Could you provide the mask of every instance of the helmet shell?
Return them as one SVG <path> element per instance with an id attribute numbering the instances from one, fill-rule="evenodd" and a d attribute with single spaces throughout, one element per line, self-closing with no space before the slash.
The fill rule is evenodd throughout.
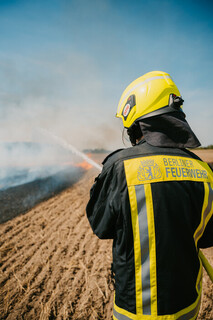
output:
<path id="1" fill-rule="evenodd" d="M 180 92 L 169 74 L 165 72 L 159 71 L 152 71 L 140 77 L 135 80 L 126 88 L 121 97 L 118 106 L 117 110 L 116 117 L 122 118 L 124 127 L 126 128 L 130 128 L 134 122 L 141 118 L 145 117 L 149 117 L 153 116 L 153 112 L 155 112 L 155 116 L 160 108 L 161 110 L 160 114 L 169 112 L 166 107 L 162 112 L 162 108 L 169 106 L 169 99 L 171 94 L 178 96 L 180 96 Z"/>

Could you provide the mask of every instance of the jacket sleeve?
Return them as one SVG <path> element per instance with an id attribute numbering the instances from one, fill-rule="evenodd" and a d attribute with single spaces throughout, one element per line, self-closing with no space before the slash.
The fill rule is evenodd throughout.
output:
<path id="1" fill-rule="evenodd" d="M 114 172 L 113 167 L 112 167 L 106 171 L 103 169 L 101 174 L 95 179 L 95 182 L 90 191 L 90 199 L 87 205 L 86 210 L 87 216 L 93 231 L 100 239 L 113 239 L 115 235 L 116 214 L 114 208 L 113 203 L 118 193 L 116 179 L 117 181 L 116 175 Z"/>
<path id="2" fill-rule="evenodd" d="M 198 246 L 201 248 L 205 248 L 212 247 L 213 245 L 213 216 L 212 216 L 209 221 L 201 238 L 198 242 Z"/>
<path id="3" fill-rule="evenodd" d="M 209 205 L 208 205 L 210 209 L 211 213 L 211 217 L 207 224 L 205 228 L 205 230 L 202 236 L 199 240 L 198 242 L 198 246 L 201 248 L 205 248 L 212 247 L 213 245 L 213 192 L 212 185 L 208 185 L 210 186 L 209 191 Z M 212 169 L 211 166 L 210 168 Z"/>

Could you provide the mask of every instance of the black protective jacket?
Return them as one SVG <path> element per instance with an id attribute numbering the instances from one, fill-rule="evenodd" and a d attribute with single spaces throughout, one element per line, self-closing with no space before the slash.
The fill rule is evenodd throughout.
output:
<path id="1" fill-rule="evenodd" d="M 213 210 L 212 206 L 213 198 L 213 175 L 209 166 L 188 150 L 182 149 L 153 147 L 144 141 L 140 145 L 117 151 L 105 159 L 102 172 L 97 178 L 91 190 L 91 197 L 87 207 L 87 216 L 94 232 L 100 239 L 114 239 L 113 246 L 113 270 L 115 274 L 115 299 L 113 315 L 114 319 L 123 320 L 137 320 L 142 319 L 159 320 L 182 320 L 195 319 L 199 310 L 202 286 L 202 266 L 198 254 L 199 248 L 213 246 Z"/>

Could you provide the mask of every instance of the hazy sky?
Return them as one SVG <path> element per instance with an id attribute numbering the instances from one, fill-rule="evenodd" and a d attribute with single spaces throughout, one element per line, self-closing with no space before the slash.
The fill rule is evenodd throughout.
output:
<path id="1" fill-rule="evenodd" d="M 212 17 L 213 1 L 167 0 L 126 1 L 112 0 L 22 0 L 0 0 L 0 141 L 30 140 L 36 136 L 37 128 L 42 127 L 65 139 L 79 148 L 100 147 L 111 149 L 122 147 L 120 122 L 115 116 L 118 102 L 123 91 L 130 82 L 147 72 L 155 70 L 166 71 L 172 76 L 184 99 L 184 109 L 189 123 L 204 146 L 213 144 L 212 133 L 213 110 L 212 105 L 213 81 L 212 77 L 213 65 L 213 21 Z"/>

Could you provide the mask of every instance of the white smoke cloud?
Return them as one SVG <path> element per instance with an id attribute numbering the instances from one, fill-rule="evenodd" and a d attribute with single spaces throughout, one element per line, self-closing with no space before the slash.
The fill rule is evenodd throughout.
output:
<path id="1" fill-rule="evenodd" d="M 19 70 L 7 61 L 2 61 L 0 66 L 4 69 L 2 80 L 5 84 L 5 88 L 10 91 L 0 91 L 0 141 L 30 141 L 32 132 L 37 126 L 46 128 L 61 136 L 81 149 L 91 147 L 100 147 L 112 149 L 116 146 L 115 140 L 120 141 L 120 136 L 119 131 L 111 120 L 114 116 L 116 107 L 113 109 L 114 101 L 105 97 L 103 83 L 95 64 L 92 60 L 85 56 L 74 54 L 68 54 L 56 53 L 51 56 L 44 56 L 39 60 L 26 60 L 23 68 L 32 71 L 25 74 L 23 70 Z"/>
<path id="2" fill-rule="evenodd" d="M 0 90 L 0 189 L 14 186 L 50 176 L 64 169 L 64 163 L 68 162 L 73 163 L 83 161 L 64 149 L 60 147 L 53 141 L 47 141 L 38 128 L 44 128 L 72 144 L 79 149 L 90 148 L 99 148 L 114 149 L 117 137 L 121 142 L 121 134 L 119 128 L 115 126 L 111 118 L 114 114 L 110 105 L 114 102 L 105 97 L 103 84 L 94 61 L 86 56 L 74 53 L 64 54 L 57 52 L 50 54 L 41 54 L 39 59 L 29 59 L 25 57 L 17 56 L 5 59 L 0 57 L 0 80 L 2 84 Z M 19 60 L 19 65 L 13 62 Z"/>

